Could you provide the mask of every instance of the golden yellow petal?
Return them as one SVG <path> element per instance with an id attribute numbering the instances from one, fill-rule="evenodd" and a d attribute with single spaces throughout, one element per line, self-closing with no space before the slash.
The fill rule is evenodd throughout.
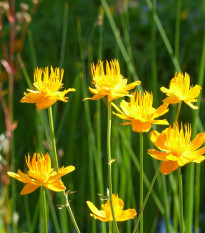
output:
<path id="1" fill-rule="evenodd" d="M 149 149 L 148 152 L 148 154 L 152 156 L 154 158 L 160 160 L 166 160 L 167 153 L 159 151 L 155 149 Z"/>
<path id="2" fill-rule="evenodd" d="M 122 211 L 121 215 L 116 218 L 116 221 L 126 221 L 130 219 L 134 219 L 134 218 L 137 214 L 136 210 L 134 209 L 129 209 Z"/>
<path id="3" fill-rule="evenodd" d="M 193 109 L 195 110 L 199 108 L 198 107 L 189 102 L 185 101 L 184 102 Z"/>
<path id="4" fill-rule="evenodd" d="M 56 180 L 52 183 L 48 183 L 44 185 L 46 188 L 56 192 L 60 192 L 65 190 L 66 188 L 61 180 Z"/>
<path id="5" fill-rule="evenodd" d="M 104 211 L 102 211 L 98 210 L 94 204 L 92 202 L 88 201 L 86 202 L 89 208 L 92 212 L 94 214 L 93 217 L 95 217 L 95 216 L 99 218 L 97 219 L 102 218 L 99 220 L 105 221 L 101 219 L 105 219 L 106 217 Z"/>
<path id="6" fill-rule="evenodd" d="M 179 99 L 180 98 L 174 95 L 171 95 L 171 96 L 164 99 L 163 101 L 164 103 L 173 104 L 179 103 L 183 100 Z"/>
<path id="7" fill-rule="evenodd" d="M 45 109 L 53 105 L 58 99 L 56 98 L 45 97 L 47 98 L 44 98 L 38 102 L 36 104 L 37 109 L 40 110 Z"/>
<path id="8" fill-rule="evenodd" d="M 73 166 L 68 166 L 64 168 L 60 168 L 58 173 L 52 173 L 48 180 L 49 183 L 53 182 L 54 180 L 58 179 L 63 176 L 75 170 L 75 167 Z"/>
<path id="9" fill-rule="evenodd" d="M 189 150 L 194 151 L 200 147 L 205 141 L 205 133 L 201 133 L 197 134 L 197 135 L 189 145 L 189 147 L 188 145 Z"/>
<path id="10" fill-rule="evenodd" d="M 36 190 L 39 186 L 29 183 L 30 184 L 25 185 L 20 194 L 21 195 L 29 194 L 30 193 Z"/>

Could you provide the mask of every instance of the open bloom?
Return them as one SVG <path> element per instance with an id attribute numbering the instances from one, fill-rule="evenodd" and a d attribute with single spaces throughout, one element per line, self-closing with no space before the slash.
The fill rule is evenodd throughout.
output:
<path id="1" fill-rule="evenodd" d="M 164 114 L 169 111 L 168 106 L 169 105 L 165 103 L 162 105 L 157 109 L 156 109 L 152 107 L 153 103 L 153 97 L 152 93 L 146 92 L 142 96 L 141 92 L 133 92 L 130 98 L 130 102 L 126 102 L 125 100 L 122 100 L 120 104 L 121 110 L 113 103 L 114 108 L 120 113 L 112 113 L 114 114 L 120 118 L 124 120 L 128 120 L 128 122 L 125 122 L 120 125 L 127 125 L 131 124 L 132 126 L 132 130 L 136 132 L 146 132 L 150 130 L 151 126 L 151 124 L 156 124 L 167 125 L 169 124 L 166 119 L 160 120 L 158 120 L 154 119 Z"/>
<path id="2" fill-rule="evenodd" d="M 29 170 L 26 175 L 20 170 L 19 169 L 17 174 L 12 172 L 8 172 L 8 175 L 20 181 L 21 182 L 26 184 L 20 193 L 21 195 L 28 194 L 36 190 L 38 187 L 43 186 L 53 191 L 60 192 L 60 191 L 64 191 L 66 188 L 63 183 L 59 178 L 75 170 L 74 166 L 61 167 L 58 172 L 54 171 L 51 167 L 51 160 L 48 153 L 46 153 L 44 157 L 43 153 L 42 155 L 34 153 L 32 160 L 30 160 L 30 156 L 28 153 L 28 157 L 26 160 L 27 165 L 29 169 Z"/>
<path id="3" fill-rule="evenodd" d="M 107 95 L 108 97 L 108 102 L 110 102 L 120 97 L 127 96 L 129 90 L 133 89 L 136 85 L 140 85 L 142 81 L 137 81 L 127 85 L 127 79 L 126 79 L 122 76 L 120 72 L 120 68 L 118 60 L 114 60 L 109 63 L 107 60 L 106 65 L 106 74 L 104 73 L 103 62 L 101 61 L 95 66 L 93 63 L 91 66 L 91 70 L 93 78 L 93 82 L 92 82 L 95 87 L 95 89 L 89 87 L 90 92 L 94 94 L 94 96 L 90 98 L 85 98 L 84 100 L 90 99 L 91 100 L 96 100 L 102 98 Z"/>
<path id="4" fill-rule="evenodd" d="M 196 102 L 197 100 L 196 98 L 199 96 L 201 88 L 199 85 L 195 85 L 194 87 L 190 87 L 190 76 L 186 73 L 185 72 L 185 76 L 181 73 L 176 73 L 174 78 L 170 81 L 169 89 L 163 87 L 162 86 L 160 90 L 165 93 L 168 97 L 163 100 L 163 102 L 171 104 L 179 103 L 182 101 L 183 101 L 192 108 L 194 109 L 198 109 L 198 107 L 193 105 L 191 102 Z"/>
<path id="5" fill-rule="evenodd" d="M 154 158 L 163 161 L 160 170 L 162 174 L 167 174 L 175 170 L 180 166 L 181 167 L 190 162 L 194 162 L 198 163 L 202 162 L 205 158 L 205 157 L 201 155 L 205 153 L 205 147 L 199 148 L 205 141 L 205 133 L 199 133 L 192 142 L 191 139 L 191 125 L 185 125 L 185 131 L 181 123 L 181 128 L 180 130 L 178 124 L 174 124 L 172 129 L 171 126 L 166 129 L 160 133 L 156 131 L 152 131 L 150 134 L 150 139 L 152 142 L 159 150 L 153 149 L 148 150 L 148 153 Z"/>
<path id="6" fill-rule="evenodd" d="M 124 206 L 124 201 L 117 197 L 119 196 L 117 195 L 112 194 L 112 198 L 114 211 L 115 215 L 116 221 L 125 221 L 130 219 L 134 219 L 137 213 L 136 213 L 135 209 L 131 209 L 123 210 Z M 87 202 L 88 207 L 89 207 L 92 212 L 90 215 L 96 219 L 106 222 L 111 221 L 113 221 L 112 213 L 111 208 L 110 202 L 108 199 L 107 201 L 102 207 L 103 210 L 98 210 L 92 202 L 88 201 Z"/>
<path id="7" fill-rule="evenodd" d="M 75 89 L 74 88 L 70 88 L 66 90 L 62 91 L 60 91 L 63 85 L 62 81 L 63 79 L 64 71 L 62 68 L 60 73 L 59 68 L 55 68 L 55 71 L 51 66 L 50 75 L 49 72 L 49 68 L 47 67 L 44 69 L 35 69 L 34 76 L 34 80 L 33 87 L 34 85 L 34 90 L 27 89 L 28 93 L 24 93 L 25 96 L 20 100 L 20 102 L 25 103 L 35 103 L 38 110 L 44 109 L 49 107 L 51 106 L 58 100 L 65 102 L 67 102 L 69 98 L 64 95 L 71 91 L 75 91 Z"/>

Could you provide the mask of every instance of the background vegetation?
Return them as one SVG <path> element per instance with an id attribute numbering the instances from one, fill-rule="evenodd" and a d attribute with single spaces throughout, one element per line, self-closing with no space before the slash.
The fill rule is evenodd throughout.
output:
<path id="1" fill-rule="evenodd" d="M 69 102 L 54 104 L 54 117 L 58 154 L 61 158 L 60 166 L 75 165 L 76 171 L 64 177 L 63 181 L 68 189 L 77 193 L 69 195 L 70 202 L 80 228 L 82 232 L 100 232 L 101 224 L 89 216 L 89 210 L 86 204 L 87 199 L 93 202 L 99 207 L 103 202 L 99 201 L 98 193 L 106 195 L 107 189 L 106 128 L 107 122 L 107 109 L 105 100 L 81 102 L 83 98 L 91 96 L 87 88 L 91 85 L 90 63 L 96 63 L 100 59 L 104 60 L 119 59 L 121 72 L 130 82 L 138 79 L 142 81 L 142 90 L 152 91 L 154 96 L 154 106 L 158 107 L 162 102 L 164 94 L 158 90 L 162 86 L 168 87 L 170 80 L 177 71 L 187 72 L 191 78 L 191 84 L 203 84 L 204 71 L 205 23 L 205 1 L 178 0 L 170 1 L 156 1 L 118 0 L 106 1 L 89 0 L 51 1 L 43 0 L 39 2 L 26 1 L 30 18 L 22 22 L 18 21 L 17 12 L 23 12 L 21 1 L 15 1 L 15 38 L 13 38 L 14 48 L 14 64 L 11 63 L 12 44 L 11 40 L 12 24 L 5 12 L 1 8 L 0 49 L 0 77 L 1 85 L 0 132 L 8 137 L 9 131 L 5 120 L 15 122 L 10 150 L 5 151 L 1 149 L 5 141 L 1 144 L 0 173 L 1 180 L 0 195 L 0 232 L 42 232 L 39 221 L 41 217 L 41 205 L 38 191 L 25 196 L 18 195 L 23 185 L 19 181 L 10 180 L 6 175 L 7 169 L 15 172 L 19 169 L 27 171 L 25 164 L 25 155 L 37 152 L 46 152 L 51 150 L 47 110 L 37 111 L 33 104 L 21 104 L 19 101 L 28 87 L 33 81 L 33 73 L 35 68 L 49 66 L 64 68 L 64 88 L 75 87 L 77 92 L 69 94 Z M 113 190 L 125 201 L 125 208 L 134 208 L 139 211 L 139 172 L 137 162 L 139 150 L 139 135 L 132 132 L 129 126 L 120 126 L 121 121 L 113 116 L 112 139 L 112 157 L 117 159 L 113 166 Z M 174 225 L 169 231 L 177 232 L 178 227 L 177 198 L 173 198 L 176 191 L 175 172 L 168 176 L 159 175 L 152 194 L 144 210 L 144 232 L 164 232 L 170 224 Z M 203 180 L 205 163 L 201 163 L 201 170 L 194 169 L 200 174 L 201 179 L 194 179 L 192 189 L 194 193 L 194 216 L 193 221 L 189 222 L 189 216 L 186 211 L 189 205 L 189 185 L 192 181 L 186 173 L 186 168 L 182 169 L 184 186 L 185 222 L 191 227 L 185 232 L 191 232 L 192 226 L 195 232 L 205 232 L 205 219 L 204 208 L 205 186 Z M 63 204 L 55 193 L 48 191 L 47 196 L 54 202 L 49 201 L 49 222 L 50 232 L 74 232 L 72 224 L 66 210 L 58 210 L 55 204 Z M 180 117 L 183 122 L 197 122 L 197 129 L 203 132 L 205 112 L 204 99 L 202 86 L 202 96 L 200 100 L 200 108 L 197 114 L 183 104 Z M 147 179 L 145 186 L 145 194 L 159 161 L 155 161 L 145 152 L 151 148 L 148 132 L 144 145 L 144 169 Z M 120 224 L 122 232 L 131 232 L 134 221 Z M 176 109 L 171 105 L 167 117 L 172 124 Z M 9 81 L 14 77 L 14 88 L 12 97 Z M 10 117 L 5 115 L 4 99 L 10 113 Z M 103 169 L 102 173 L 98 172 L 100 161 Z M 200 229 L 195 219 L 198 215 Z M 164 189 L 168 194 L 167 200 L 164 194 Z M 9 50 L 7 58 L 5 49 Z M 159 131 L 165 127 L 158 127 Z M 13 72 L 9 72 L 9 66 Z M 25 37 L 21 36 L 24 31 Z"/>

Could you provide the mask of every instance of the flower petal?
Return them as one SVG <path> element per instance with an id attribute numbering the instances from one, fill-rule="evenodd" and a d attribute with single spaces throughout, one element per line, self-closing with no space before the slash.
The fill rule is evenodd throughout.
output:
<path id="1" fill-rule="evenodd" d="M 39 186 L 29 183 L 30 184 L 25 185 L 20 194 L 21 195 L 29 194 L 30 193 L 36 190 Z"/>
<path id="2" fill-rule="evenodd" d="M 73 166 L 68 166 L 64 168 L 63 167 L 59 169 L 58 173 L 55 172 L 53 176 L 52 173 L 48 180 L 48 183 L 51 183 L 57 179 L 58 179 L 63 176 L 75 170 L 75 167 Z"/>
<path id="3" fill-rule="evenodd" d="M 54 180 L 56 181 L 52 183 L 48 183 L 44 185 L 45 187 L 53 191 L 58 192 L 64 191 L 66 188 L 61 180 Z"/>
<path id="4" fill-rule="evenodd" d="M 163 161 L 161 165 L 160 171 L 161 173 L 166 175 L 175 170 L 179 167 L 178 163 L 174 161 Z"/>
<path id="5" fill-rule="evenodd" d="M 130 219 L 134 219 L 134 218 L 137 214 L 136 210 L 134 209 L 129 209 L 122 211 L 121 215 L 116 218 L 116 221 L 125 221 Z"/>
<path id="6" fill-rule="evenodd" d="M 148 152 L 153 158 L 160 160 L 166 160 L 167 153 L 159 151 L 155 149 L 149 149 Z"/>
<path id="7" fill-rule="evenodd" d="M 86 202 L 89 208 L 92 212 L 93 213 L 92 216 L 97 219 L 104 221 L 106 220 L 106 217 L 104 211 L 102 211 L 98 210 L 92 202 L 88 201 Z"/>
<path id="8" fill-rule="evenodd" d="M 197 135 L 189 145 L 189 150 L 193 151 L 199 148 L 205 141 L 205 133 L 201 133 L 197 134 Z"/>

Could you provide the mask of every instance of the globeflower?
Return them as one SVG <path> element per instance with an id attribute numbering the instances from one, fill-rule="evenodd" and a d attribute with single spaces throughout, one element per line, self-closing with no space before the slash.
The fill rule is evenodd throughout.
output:
<path id="1" fill-rule="evenodd" d="M 118 195 L 112 194 L 112 199 L 115 216 L 116 221 L 125 221 L 130 219 L 134 219 L 137 213 L 136 213 L 135 209 L 131 209 L 123 210 L 124 206 L 124 202 L 119 197 L 118 199 Z M 106 222 L 113 221 L 112 213 L 111 208 L 110 202 L 108 199 L 107 201 L 102 207 L 103 210 L 98 210 L 92 202 L 88 201 L 87 202 L 88 207 L 89 207 L 92 212 L 90 215 L 96 219 Z"/>
<path id="2" fill-rule="evenodd" d="M 26 184 L 20 193 L 21 195 L 28 194 L 36 190 L 38 187 L 43 186 L 53 191 L 58 192 L 64 191 L 66 188 L 63 183 L 59 178 L 75 170 L 74 166 L 61 167 L 58 171 L 59 172 L 54 171 L 51 167 L 51 161 L 50 157 L 48 153 L 46 153 L 44 157 L 43 153 L 42 155 L 34 153 L 32 160 L 30 160 L 30 156 L 28 153 L 28 157 L 26 160 L 27 165 L 29 169 L 29 170 L 26 175 L 20 170 L 19 169 L 17 174 L 12 172 L 8 172 L 8 175 L 20 181 L 21 182 Z"/>
<path id="3" fill-rule="evenodd" d="M 133 131 L 138 132 L 146 132 L 150 130 L 152 124 L 169 125 L 168 121 L 166 119 L 160 120 L 154 119 L 164 114 L 169 111 L 168 106 L 169 105 L 165 103 L 158 108 L 156 109 L 152 107 L 153 103 L 153 97 L 152 93 L 146 92 L 142 96 L 141 91 L 139 92 L 134 92 L 130 97 L 130 102 L 126 102 L 125 100 L 122 100 L 120 104 L 121 109 L 118 108 L 114 103 L 112 104 L 114 107 L 119 113 L 112 112 L 114 114 L 120 118 L 128 121 L 121 124 L 122 125 L 130 125 L 131 123 L 132 129 Z"/>
<path id="4" fill-rule="evenodd" d="M 105 74 L 102 61 L 99 61 L 97 65 L 92 64 L 91 67 L 91 71 L 93 79 L 93 82 L 92 82 L 95 87 L 95 89 L 89 87 L 90 92 L 94 94 L 94 96 L 90 98 L 86 98 L 83 100 L 97 100 L 103 98 L 104 96 L 108 96 L 108 102 L 110 102 L 117 98 L 129 95 L 128 91 L 136 86 L 141 84 L 141 81 L 137 81 L 127 85 L 127 79 L 126 79 L 122 76 L 120 72 L 120 68 L 118 60 L 113 60 L 109 63 L 107 60 L 106 63 L 106 74 Z"/>
<path id="5" fill-rule="evenodd" d="M 190 87 L 190 76 L 186 73 L 185 72 L 185 77 L 182 73 L 178 72 L 180 73 L 176 73 L 174 78 L 170 80 L 169 89 L 165 88 L 166 87 L 161 87 L 160 90 L 165 93 L 168 97 L 163 100 L 163 102 L 171 104 L 180 103 L 183 101 L 193 109 L 198 109 L 198 107 L 193 105 L 192 102 L 196 102 L 197 100 L 196 98 L 199 96 L 201 88 L 199 85 L 196 85 L 192 87 Z"/>
<path id="6" fill-rule="evenodd" d="M 66 94 L 71 91 L 75 91 L 75 89 L 74 88 L 70 88 L 66 90 L 62 91 L 59 90 L 63 87 L 62 79 L 63 80 L 64 71 L 62 68 L 60 73 L 59 67 L 54 69 L 51 66 L 50 73 L 49 75 L 49 69 L 47 66 L 45 69 L 37 68 L 34 73 L 34 80 L 33 87 L 34 85 L 34 90 L 27 89 L 28 93 L 24 93 L 25 96 L 19 101 L 22 103 L 35 103 L 38 110 L 46 109 L 47 108 L 53 105 L 57 100 L 61 101 L 66 102 L 68 101 L 68 97 L 65 97 Z"/>
<path id="7" fill-rule="evenodd" d="M 176 169 L 180 166 L 181 167 L 191 162 L 200 163 L 205 159 L 205 156 L 201 155 L 205 153 L 205 147 L 199 148 L 205 141 L 205 133 L 200 133 L 195 137 L 193 141 L 191 141 L 191 125 L 189 124 L 184 126 L 184 130 L 182 123 L 180 129 L 178 124 L 174 124 L 173 127 L 170 126 L 166 129 L 160 133 L 156 131 L 152 131 L 150 134 L 150 139 L 152 142 L 159 150 L 153 149 L 149 149 L 148 152 L 154 159 L 162 160 L 160 171 L 163 174 L 168 174 Z"/>

